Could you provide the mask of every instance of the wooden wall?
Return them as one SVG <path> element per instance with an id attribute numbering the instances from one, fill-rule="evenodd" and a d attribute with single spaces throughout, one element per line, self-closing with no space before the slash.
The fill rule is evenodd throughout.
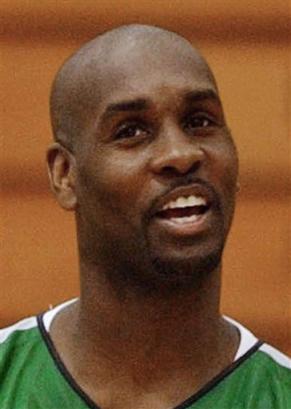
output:
<path id="1" fill-rule="evenodd" d="M 290 50 L 290 33 L 288 29 L 290 14 L 287 0 L 263 0 L 259 2 L 221 1 L 146 0 L 138 2 L 129 0 L 77 1 L 68 2 L 4 0 L 0 4 L 1 50 L 1 152 L 0 156 L 1 188 L 0 214 L 1 225 L 0 325 L 5 325 L 29 314 L 33 314 L 78 293 L 77 257 L 73 216 L 58 209 L 49 191 L 44 160 L 46 147 L 51 138 L 48 114 L 48 97 L 51 82 L 56 71 L 64 59 L 81 44 L 104 30 L 123 23 L 138 22 L 161 25 L 185 35 L 201 48 L 216 73 L 229 123 L 238 145 L 241 165 L 241 190 L 234 224 L 225 256 L 222 309 L 226 313 L 240 320 L 258 334 L 285 351 L 291 353 L 290 206 Z"/>

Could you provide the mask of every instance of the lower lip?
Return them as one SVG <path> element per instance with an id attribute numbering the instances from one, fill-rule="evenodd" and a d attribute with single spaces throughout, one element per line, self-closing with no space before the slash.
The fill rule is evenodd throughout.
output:
<path id="1" fill-rule="evenodd" d="M 208 220 L 210 216 L 211 212 L 209 210 L 202 215 L 200 215 L 194 220 L 185 220 L 184 222 L 182 217 L 177 220 L 174 218 L 169 219 L 161 218 L 156 219 L 160 226 L 162 226 L 171 234 L 179 236 L 188 236 L 193 235 L 204 232 L 208 226 Z"/>

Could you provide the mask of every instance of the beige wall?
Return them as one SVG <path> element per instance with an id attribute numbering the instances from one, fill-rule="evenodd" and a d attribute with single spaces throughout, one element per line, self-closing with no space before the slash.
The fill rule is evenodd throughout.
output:
<path id="1" fill-rule="evenodd" d="M 59 65 L 76 47 L 99 32 L 114 25 L 135 21 L 158 24 L 178 31 L 194 41 L 202 50 L 213 67 L 219 83 L 228 120 L 238 145 L 241 161 L 241 190 L 234 225 L 225 256 L 222 310 L 240 320 L 263 337 L 287 352 L 291 353 L 290 329 L 291 318 L 290 241 L 290 100 L 290 57 L 288 25 L 289 12 L 287 0 L 260 0 L 260 6 L 237 1 L 171 1 L 169 6 L 163 1 L 120 1 L 118 10 L 113 1 L 61 2 L 42 1 L 28 2 L 11 0 L 2 2 L 0 6 L 4 30 L 1 43 L 1 152 L 0 156 L 1 188 L 1 226 L 0 325 L 5 325 L 26 315 L 33 314 L 78 293 L 77 258 L 73 216 L 58 209 L 49 193 L 44 158 L 46 147 L 51 137 L 48 116 L 48 97 L 51 81 Z"/>

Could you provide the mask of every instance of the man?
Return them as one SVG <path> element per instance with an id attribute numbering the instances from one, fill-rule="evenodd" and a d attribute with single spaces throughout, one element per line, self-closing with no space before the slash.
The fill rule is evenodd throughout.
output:
<path id="1" fill-rule="evenodd" d="M 49 147 L 47 158 L 52 189 L 60 205 L 75 212 L 80 260 L 81 293 L 79 299 L 68 302 L 38 317 L 25 320 L 0 332 L 0 409 L 130 408 L 154 409 L 185 408 L 241 408 L 262 409 L 291 407 L 290 359 L 271 347 L 259 341 L 245 327 L 219 314 L 221 257 L 233 215 L 237 187 L 238 161 L 235 146 L 226 122 L 214 77 L 206 62 L 190 43 L 174 33 L 150 26 L 130 25 L 107 32 L 85 45 L 64 64 L 54 82 L 51 98 L 51 114 L 55 142 Z"/>

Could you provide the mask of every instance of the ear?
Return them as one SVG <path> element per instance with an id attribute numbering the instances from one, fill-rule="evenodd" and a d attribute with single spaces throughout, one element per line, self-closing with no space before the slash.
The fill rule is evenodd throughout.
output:
<path id="1" fill-rule="evenodd" d="M 241 189 L 241 186 L 239 181 L 237 181 L 236 186 L 236 193 L 239 193 Z"/>
<path id="2" fill-rule="evenodd" d="M 48 148 L 47 155 L 47 161 L 50 184 L 52 190 L 60 206 L 67 210 L 75 210 L 77 203 L 75 188 L 76 170 L 76 162 L 72 153 L 68 151 L 65 147 L 58 143 L 54 143 Z"/>

